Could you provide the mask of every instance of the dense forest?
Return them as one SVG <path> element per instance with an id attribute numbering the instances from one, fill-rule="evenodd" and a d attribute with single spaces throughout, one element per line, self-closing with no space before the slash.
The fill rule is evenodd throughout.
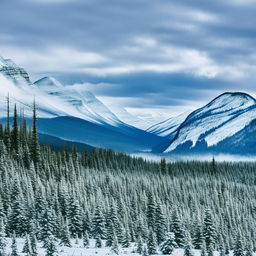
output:
<path id="1" fill-rule="evenodd" d="M 25 118 L 17 115 L 17 110 L 15 105 L 11 123 L 8 103 L 7 122 L 0 127 L 0 255 L 6 255 L 6 238 L 12 238 L 12 256 L 18 256 L 16 238 L 22 236 L 25 240 L 23 251 L 27 255 L 37 255 L 37 241 L 41 241 L 46 249 L 47 256 L 56 255 L 56 244 L 70 245 L 70 238 L 83 239 L 84 247 L 88 246 L 90 238 L 96 239 L 96 247 L 111 247 L 117 255 L 119 247 L 129 247 L 131 243 L 136 243 L 136 252 L 146 256 L 160 252 L 164 254 L 172 254 L 174 248 L 183 248 L 185 256 L 192 256 L 192 248 L 200 249 L 202 256 L 212 256 L 214 251 L 218 251 L 221 256 L 228 255 L 232 249 L 235 256 L 251 256 L 256 249 L 256 163 L 216 163 L 214 159 L 210 162 L 179 162 L 167 163 L 163 158 L 160 163 L 147 161 L 109 150 L 96 149 L 90 152 L 77 152 L 75 148 L 71 150 L 54 151 L 48 146 L 39 144 L 37 132 L 36 109 L 34 104 L 32 127 L 27 127 Z"/>

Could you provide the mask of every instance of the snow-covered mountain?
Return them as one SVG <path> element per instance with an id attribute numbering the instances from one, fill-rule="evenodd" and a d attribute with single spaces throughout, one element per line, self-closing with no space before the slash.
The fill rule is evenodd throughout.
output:
<path id="1" fill-rule="evenodd" d="M 174 117 L 172 117 L 164 121 L 154 125 L 150 127 L 145 131 L 147 131 L 154 134 L 172 139 L 175 135 L 179 127 L 185 120 L 189 113 L 190 112 L 186 112 Z"/>
<path id="2" fill-rule="evenodd" d="M 232 151 L 229 145 L 237 145 L 239 153 L 246 153 L 244 146 L 241 145 L 241 141 L 237 135 L 240 133 L 245 137 L 244 133 L 247 131 L 247 136 L 250 137 L 250 132 L 254 130 L 251 126 L 255 126 L 256 114 L 256 100 L 249 95 L 244 93 L 235 92 L 233 93 L 225 93 L 219 96 L 203 107 L 191 113 L 179 127 L 175 136 L 163 152 L 180 152 L 184 153 L 193 152 L 228 152 Z"/>
<path id="3" fill-rule="evenodd" d="M 35 96 L 37 105 L 38 125 L 39 132 L 60 138 L 60 139 L 89 144 L 93 146 L 113 149 L 121 151 L 149 151 L 154 145 L 159 143 L 162 139 L 157 136 L 134 127 L 123 122 L 107 107 L 90 92 L 75 86 L 64 86 L 53 77 L 45 77 L 32 84 L 28 74 L 25 70 L 19 67 L 11 60 L 0 58 L 0 118 L 4 120 L 6 113 L 6 98 L 8 94 L 12 107 L 15 102 L 21 110 L 24 110 L 26 117 L 31 117 L 31 108 Z"/>

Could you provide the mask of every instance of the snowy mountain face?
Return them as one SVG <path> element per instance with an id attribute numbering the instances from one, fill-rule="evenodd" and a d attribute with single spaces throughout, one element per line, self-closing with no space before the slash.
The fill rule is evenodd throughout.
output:
<path id="1" fill-rule="evenodd" d="M 189 113 L 187 112 L 184 113 L 179 115 L 175 117 L 170 118 L 164 121 L 154 125 L 150 127 L 145 131 L 147 131 L 154 134 L 172 139 L 175 135 L 179 127 L 185 120 Z"/>
<path id="2" fill-rule="evenodd" d="M 179 127 L 175 136 L 164 152 L 177 152 L 196 151 L 200 149 L 214 149 L 218 152 L 218 145 L 229 138 L 229 143 L 233 136 L 245 129 L 256 119 L 256 100 L 249 95 L 244 93 L 224 93 L 205 106 L 191 113 Z M 226 146 L 222 145 L 222 149 Z"/>
<path id="3" fill-rule="evenodd" d="M 108 148 L 125 152 L 150 151 L 153 145 L 160 143 L 161 138 L 157 136 L 144 131 L 129 125 L 123 122 L 107 107 L 90 92 L 75 86 L 64 86 L 53 77 L 45 77 L 32 84 L 26 71 L 16 65 L 13 61 L 0 58 L 0 117 L 4 122 L 6 115 L 6 98 L 8 94 L 10 99 L 11 111 L 16 103 L 18 107 L 29 119 L 32 115 L 32 107 L 35 96 L 37 107 L 38 125 L 38 129 L 41 134 L 46 134 L 57 137 L 63 140 L 89 144 L 96 147 Z"/>

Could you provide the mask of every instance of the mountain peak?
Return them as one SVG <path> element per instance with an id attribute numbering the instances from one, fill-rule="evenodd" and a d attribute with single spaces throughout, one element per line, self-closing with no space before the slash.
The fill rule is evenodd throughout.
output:
<path id="1" fill-rule="evenodd" d="M 49 76 L 45 76 L 47 77 L 44 77 L 38 80 L 34 83 L 35 85 L 40 87 L 43 88 L 47 88 L 52 89 L 57 87 L 58 88 L 64 87 L 63 86 L 58 80 L 53 77 Z"/>

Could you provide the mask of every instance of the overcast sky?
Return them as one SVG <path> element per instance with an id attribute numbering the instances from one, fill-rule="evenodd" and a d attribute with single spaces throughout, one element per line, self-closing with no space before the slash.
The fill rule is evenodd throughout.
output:
<path id="1" fill-rule="evenodd" d="M 47 0 L 1 0 L 0 7 L 0 55 L 7 58 L 11 58 L 18 64 L 26 69 L 34 80 L 47 75 L 54 76 L 66 84 L 81 83 L 92 91 L 106 103 L 124 106 L 134 113 L 162 112 L 167 117 L 191 109 L 197 108 L 219 94 L 226 91 L 244 91 L 254 95 L 256 72 L 256 0 L 217 0 L 213 1 L 201 0 L 186 1 L 178 0 Z"/>

